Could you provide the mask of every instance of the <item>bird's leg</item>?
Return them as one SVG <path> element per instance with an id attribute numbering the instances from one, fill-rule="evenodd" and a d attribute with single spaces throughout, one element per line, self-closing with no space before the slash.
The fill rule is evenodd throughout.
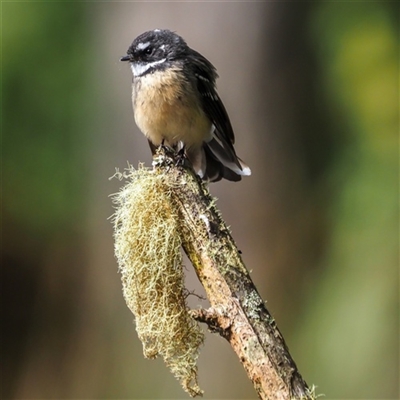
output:
<path id="1" fill-rule="evenodd" d="M 173 159 L 175 163 L 176 166 L 182 166 L 184 165 L 187 158 L 185 150 L 185 145 L 181 142 L 176 143 L 171 146 L 165 144 L 166 140 L 163 138 L 160 145 L 158 147 L 158 152 L 162 152 L 165 155 Z M 153 146 L 150 141 L 150 146 L 153 150 Z"/>
<path id="2" fill-rule="evenodd" d="M 176 154 L 176 161 L 175 165 L 178 166 L 182 166 L 184 165 L 187 158 L 185 150 L 185 146 L 183 143 L 181 147 Z"/>
<path id="3" fill-rule="evenodd" d="M 168 146 L 165 145 L 165 138 L 163 138 L 160 145 L 161 148 L 161 150 L 162 148 L 165 153 L 168 149 L 169 150 Z"/>
<path id="4" fill-rule="evenodd" d="M 165 138 L 163 138 L 160 145 L 158 147 L 159 150 L 167 156 L 173 159 L 175 158 L 175 150 L 174 148 L 169 146 L 166 144 L 165 143 Z"/>

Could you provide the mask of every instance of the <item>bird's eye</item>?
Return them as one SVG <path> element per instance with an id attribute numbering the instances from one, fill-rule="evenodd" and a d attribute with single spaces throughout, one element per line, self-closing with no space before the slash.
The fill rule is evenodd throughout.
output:
<path id="1" fill-rule="evenodd" d="M 151 47 L 147 47 L 144 51 L 145 54 L 148 55 L 152 54 L 153 50 L 153 48 Z"/>

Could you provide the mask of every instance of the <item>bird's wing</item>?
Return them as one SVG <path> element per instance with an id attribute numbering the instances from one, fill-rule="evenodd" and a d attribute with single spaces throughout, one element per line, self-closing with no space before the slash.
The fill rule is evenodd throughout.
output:
<path id="1" fill-rule="evenodd" d="M 197 52 L 193 51 L 193 57 L 190 57 L 191 67 L 194 68 L 194 73 L 196 77 L 196 82 L 198 90 L 201 96 L 202 106 L 204 111 L 214 126 L 214 139 L 209 143 L 212 150 L 215 154 L 225 165 L 234 164 L 242 171 L 242 167 L 238 159 L 233 146 L 235 139 L 234 134 L 230 120 L 226 110 L 215 88 L 215 81 L 218 76 L 214 67 L 207 59 Z"/>

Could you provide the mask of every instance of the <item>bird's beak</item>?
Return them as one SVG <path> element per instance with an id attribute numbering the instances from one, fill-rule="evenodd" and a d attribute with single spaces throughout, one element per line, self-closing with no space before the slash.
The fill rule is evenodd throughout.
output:
<path id="1" fill-rule="evenodd" d="M 126 55 L 122 57 L 121 56 L 120 61 L 129 61 L 130 59 L 131 58 L 127 55 Z"/>

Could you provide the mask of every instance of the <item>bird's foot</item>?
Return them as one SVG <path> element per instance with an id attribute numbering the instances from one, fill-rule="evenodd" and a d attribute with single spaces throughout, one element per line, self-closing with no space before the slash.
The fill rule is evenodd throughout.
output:
<path id="1" fill-rule="evenodd" d="M 178 166 L 184 166 L 187 159 L 187 157 L 185 151 L 185 147 L 182 147 L 176 154 L 175 161 L 175 165 Z"/>
<path id="2" fill-rule="evenodd" d="M 176 152 L 174 148 L 169 146 L 165 144 L 165 140 L 164 138 L 159 146 L 158 145 L 157 152 L 162 153 L 166 156 L 174 159 L 176 157 L 174 157 Z"/>

